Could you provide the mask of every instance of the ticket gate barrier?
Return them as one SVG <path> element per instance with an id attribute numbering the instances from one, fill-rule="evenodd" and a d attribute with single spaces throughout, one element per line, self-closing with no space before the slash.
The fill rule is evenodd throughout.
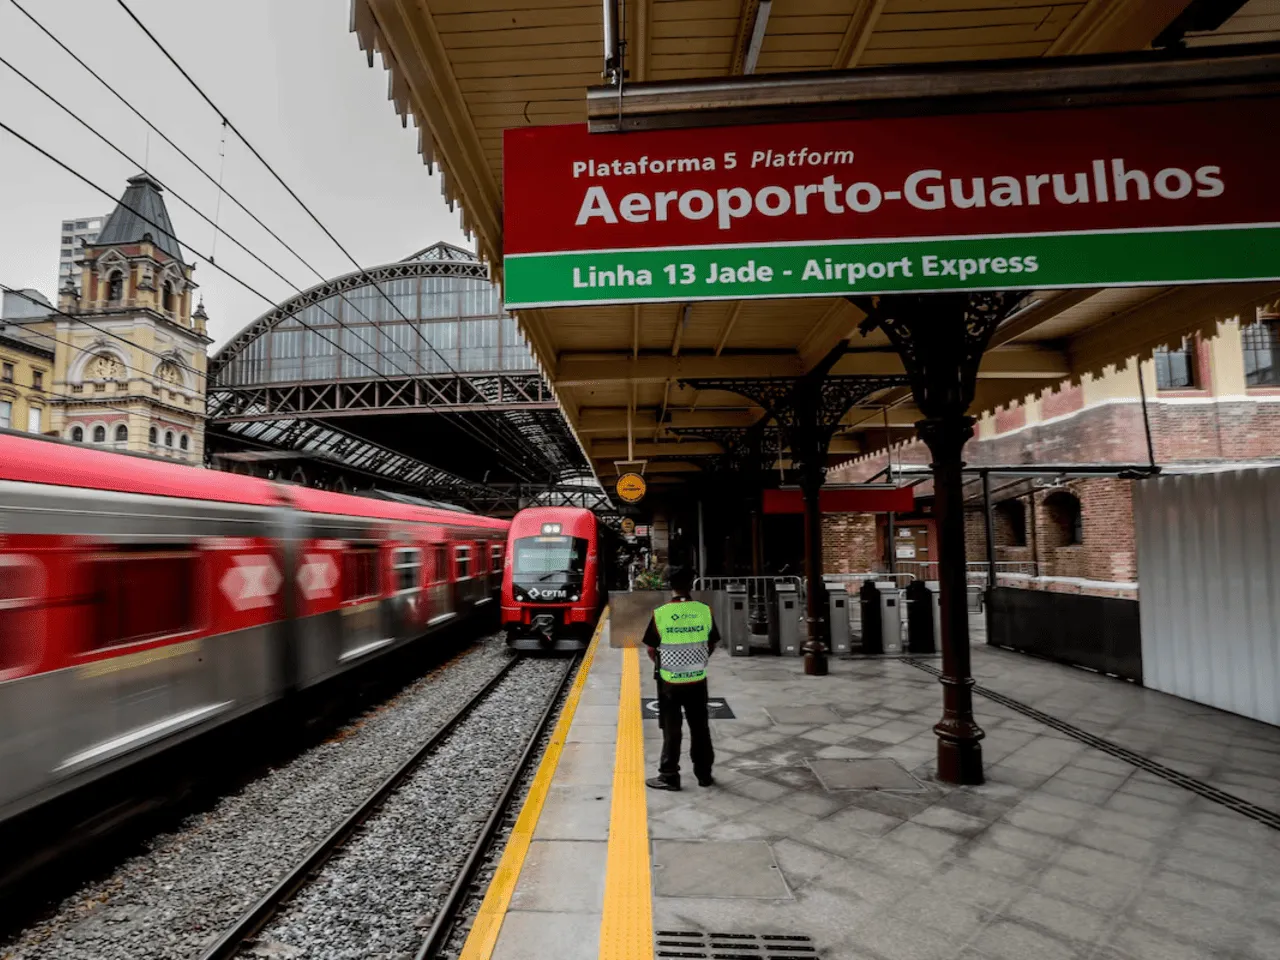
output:
<path id="1" fill-rule="evenodd" d="M 925 581 L 915 580 L 908 584 L 904 592 L 907 609 L 907 648 L 910 653 L 931 654 L 936 652 L 935 627 L 937 620 L 935 613 L 935 600 L 937 592 L 931 589 Z"/>
<path id="2" fill-rule="evenodd" d="M 776 589 L 776 603 L 779 651 L 782 656 L 801 656 L 802 633 L 800 613 L 801 609 L 799 593 L 794 585 L 789 583 L 778 583 Z"/>
<path id="3" fill-rule="evenodd" d="M 746 585 L 730 583 L 726 588 L 727 621 L 721 631 L 729 645 L 730 656 L 749 656 L 751 652 L 751 633 L 749 620 L 748 597 Z"/>
<path id="4" fill-rule="evenodd" d="M 859 599 L 861 619 L 861 652 L 865 654 L 883 654 L 883 633 L 881 623 L 880 592 L 873 580 L 865 580 L 859 592 Z"/>
<path id="5" fill-rule="evenodd" d="M 828 601 L 829 648 L 834 655 L 843 656 L 852 653 L 852 644 L 849 611 L 850 596 L 842 582 L 826 582 Z"/>

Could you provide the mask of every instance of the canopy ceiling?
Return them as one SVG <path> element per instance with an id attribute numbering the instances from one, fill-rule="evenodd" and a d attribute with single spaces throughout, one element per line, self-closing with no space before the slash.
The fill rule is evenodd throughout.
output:
<path id="1" fill-rule="evenodd" d="M 651 482 L 678 481 L 702 469 L 703 457 L 720 452 L 714 429 L 750 425 L 762 416 L 761 409 L 731 390 L 683 385 L 681 380 L 800 375 L 850 336 L 852 350 L 839 360 L 832 374 L 901 374 L 902 365 L 882 334 L 858 335 L 861 312 L 842 299 L 805 299 L 525 309 L 518 320 L 597 473 L 604 480 L 617 473 L 616 460 L 644 459 Z M 440 167 L 447 198 L 458 203 L 483 256 L 498 265 L 502 250 L 502 132 L 508 127 L 587 122 L 587 89 L 602 82 L 602 5 L 599 0 L 353 0 L 353 27 L 371 62 L 378 52 L 390 74 L 390 95 L 400 113 L 419 125 L 423 159 Z M 764 74 L 1138 51 L 1176 31 L 1189 46 L 1280 40 L 1280 7 L 1271 0 L 1230 3 L 1178 0 L 1093 0 L 1063 3 L 1028 0 L 772 0 L 754 72 Z M 1280 283 L 1033 292 L 998 332 L 982 366 L 974 413 L 986 411 L 1069 379 L 1093 375 L 1182 337 L 1280 298 Z M 760 0 L 627 0 L 624 26 L 629 83 L 741 75 Z M 907 435 L 918 416 L 905 387 L 880 390 L 849 411 L 831 453 L 845 459 Z"/>

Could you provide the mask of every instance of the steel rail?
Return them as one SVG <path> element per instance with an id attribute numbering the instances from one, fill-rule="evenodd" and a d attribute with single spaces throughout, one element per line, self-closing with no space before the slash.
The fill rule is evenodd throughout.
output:
<path id="1" fill-rule="evenodd" d="M 458 919 L 471 885 L 482 864 L 483 859 L 532 760 L 547 728 L 556 714 L 558 708 L 582 658 L 579 654 L 571 662 L 554 694 L 551 698 L 500 796 L 456 878 L 444 902 L 438 911 L 422 947 L 415 956 L 415 960 L 431 960 L 439 955 Z"/>
<path id="2" fill-rule="evenodd" d="M 464 705 L 458 710 L 368 796 L 361 804 L 324 838 L 315 845 L 301 862 L 297 865 L 200 955 L 199 960 L 231 960 L 260 932 L 279 910 L 345 843 L 352 835 L 414 771 L 500 683 L 520 661 L 514 658 L 505 665 Z"/>

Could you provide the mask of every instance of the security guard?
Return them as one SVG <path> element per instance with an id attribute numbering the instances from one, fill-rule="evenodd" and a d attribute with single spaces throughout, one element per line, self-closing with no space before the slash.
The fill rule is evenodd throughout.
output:
<path id="1" fill-rule="evenodd" d="M 714 754 L 708 723 L 707 661 L 720 639 L 709 606 L 690 599 L 693 577 L 692 569 L 676 569 L 671 573 L 672 601 L 655 610 L 643 638 L 655 667 L 663 745 L 658 776 L 645 782 L 650 788 L 665 790 L 681 790 L 679 768 L 682 734 L 682 711 L 690 730 L 690 757 L 699 785 L 706 787 L 713 785 L 712 769 Z"/>

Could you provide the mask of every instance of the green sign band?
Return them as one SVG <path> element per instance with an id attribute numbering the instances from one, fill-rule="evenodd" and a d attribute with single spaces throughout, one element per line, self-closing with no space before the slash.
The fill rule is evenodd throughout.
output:
<path id="1" fill-rule="evenodd" d="M 1244 281 L 1280 278 L 1280 225 L 1244 227 L 862 242 L 667 248 L 619 251 L 513 255 L 504 260 L 506 304 L 508 308 L 619 302 L 701 300 L 996 289 L 1016 289 Z"/>

